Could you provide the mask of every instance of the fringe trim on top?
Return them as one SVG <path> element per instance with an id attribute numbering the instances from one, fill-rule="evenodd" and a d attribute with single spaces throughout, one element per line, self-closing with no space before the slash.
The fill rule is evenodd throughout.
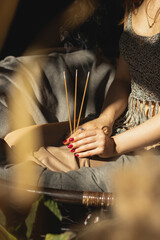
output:
<path id="1" fill-rule="evenodd" d="M 121 117 L 115 121 L 114 130 L 114 134 L 117 134 L 123 132 L 140 124 L 151 118 L 154 115 L 158 114 L 159 110 L 160 103 L 158 100 L 157 102 L 149 100 L 149 101 L 138 99 L 132 96 L 130 96 L 128 102 L 128 109 L 125 115 Z M 148 106 L 148 111 L 145 112 L 146 108 L 147 104 Z M 153 105 L 156 106 L 153 108 Z M 153 104 L 152 106 L 152 102 Z"/>

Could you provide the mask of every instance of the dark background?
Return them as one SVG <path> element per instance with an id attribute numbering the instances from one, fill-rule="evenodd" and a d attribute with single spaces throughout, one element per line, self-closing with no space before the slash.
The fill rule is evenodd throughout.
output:
<path id="1" fill-rule="evenodd" d="M 43 43 L 44 47 L 49 48 L 53 48 L 62 46 L 74 46 L 83 49 L 89 49 L 97 46 L 101 48 L 104 54 L 108 57 L 113 57 L 118 55 L 119 51 L 118 44 L 120 35 L 122 31 L 122 26 L 118 24 L 122 18 L 123 14 L 123 9 L 121 5 L 120 0 L 99 0 L 99 6 L 95 13 L 85 22 L 78 28 L 71 32 L 69 34 L 63 41 L 57 42 L 47 41 L 47 35 Z M 14 17 L 6 40 L 3 48 L 0 53 L 0 58 L 2 59 L 9 55 L 18 56 L 23 55 L 25 51 L 32 43 L 37 36 L 41 36 L 42 30 L 46 28 L 52 20 L 53 21 L 61 12 L 61 11 L 68 7 L 74 0 L 20 0 L 16 13 Z"/>

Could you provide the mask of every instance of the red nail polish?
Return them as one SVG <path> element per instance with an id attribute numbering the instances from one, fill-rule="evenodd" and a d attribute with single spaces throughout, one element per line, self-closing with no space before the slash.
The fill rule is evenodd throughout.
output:
<path id="1" fill-rule="evenodd" d="M 74 146 L 71 144 L 66 147 L 71 148 Z"/>
<path id="2" fill-rule="evenodd" d="M 74 152 L 76 151 L 73 149 L 69 151 Z"/>
<path id="3" fill-rule="evenodd" d="M 69 142 L 74 141 L 74 138 L 70 138 L 69 141 Z"/>
<path id="4" fill-rule="evenodd" d="M 79 157 L 79 154 L 75 154 L 76 157 Z"/>
<path id="5" fill-rule="evenodd" d="M 63 143 L 66 143 L 67 141 L 68 140 L 64 140 Z"/>

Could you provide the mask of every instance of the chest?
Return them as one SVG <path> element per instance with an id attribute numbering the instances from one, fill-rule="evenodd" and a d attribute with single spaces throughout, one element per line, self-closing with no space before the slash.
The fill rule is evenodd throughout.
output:
<path id="1" fill-rule="evenodd" d="M 132 27 L 136 34 L 142 36 L 147 36 L 149 37 L 155 35 L 160 32 L 160 5 L 159 3 L 156 5 L 151 6 L 151 5 L 152 4 L 148 5 L 148 1 L 144 1 L 142 5 L 140 6 L 138 10 L 134 11 L 132 14 Z"/>

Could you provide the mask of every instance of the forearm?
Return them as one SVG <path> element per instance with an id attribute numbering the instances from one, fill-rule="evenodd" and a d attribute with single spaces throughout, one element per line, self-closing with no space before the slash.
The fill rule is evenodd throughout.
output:
<path id="1" fill-rule="evenodd" d="M 142 148 L 156 144 L 159 142 L 160 142 L 160 114 L 157 114 L 157 115 L 136 127 L 123 133 L 122 133 L 112 137 L 115 143 L 115 155 L 119 155 L 125 153 L 141 149 Z"/>
<path id="2" fill-rule="evenodd" d="M 115 120 L 123 113 L 127 106 L 128 102 L 128 98 L 130 91 L 130 85 L 129 83 L 116 80 L 115 80 L 111 86 L 108 93 L 106 98 L 105 99 L 102 109 L 102 111 L 99 117 L 99 122 L 100 120 L 103 124 L 104 125 L 109 124 L 107 125 L 113 126 Z"/>
<path id="3" fill-rule="evenodd" d="M 131 88 L 130 90 L 131 84 L 131 80 L 129 68 L 122 55 L 120 53 L 120 57 L 117 60 L 116 68 L 115 79 L 111 85 L 107 94 L 106 98 L 105 98 L 101 113 L 98 119 L 99 123 L 103 126 L 107 125 L 110 127 L 112 127 L 116 119 L 123 113 L 127 106 L 129 94 L 130 94 Z"/>

